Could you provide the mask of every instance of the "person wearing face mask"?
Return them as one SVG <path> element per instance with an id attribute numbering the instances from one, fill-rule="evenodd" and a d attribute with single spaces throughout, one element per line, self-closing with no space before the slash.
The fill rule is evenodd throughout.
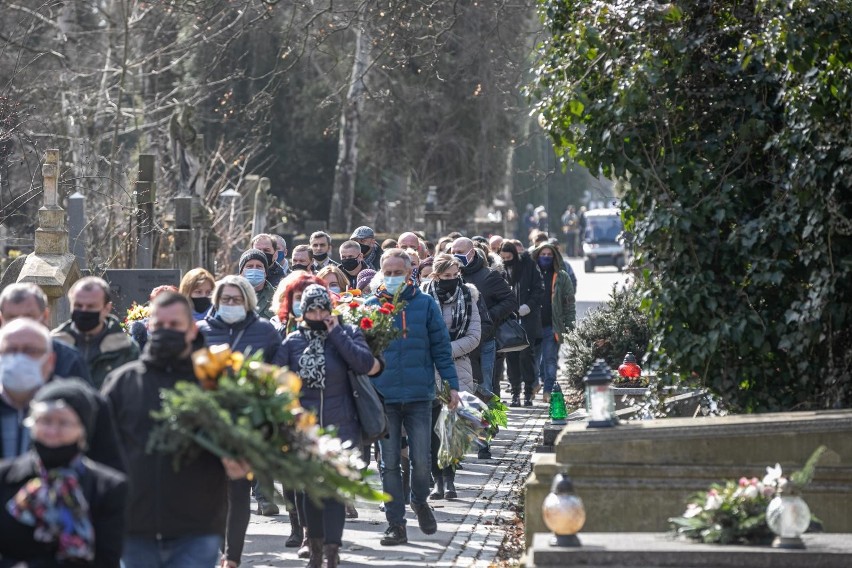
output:
<path id="1" fill-rule="evenodd" d="M 299 310 L 302 314 L 298 328 L 284 340 L 273 363 L 288 368 L 303 379 L 300 400 L 302 407 L 315 411 L 321 427 L 335 426 L 339 439 L 360 445 L 360 430 L 347 372 L 364 373 L 379 373 L 382 364 L 374 358 L 360 329 L 354 326 L 342 325 L 332 313 L 332 302 L 328 291 L 324 286 L 313 284 L 304 289 L 301 295 Z M 309 567 L 319 568 L 324 565 L 330 568 L 338 566 L 338 556 L 345 520 L 345 505 L 334 499 L 325 499 L 318 505 L 302 494 L 297 496 L 305 515 L 309 536 L 308 541 L 310 556 Z M 323 565 L 323 557 L 328 561 Z"/>
<path id="2" fill-rule="evenodd" d="M 286 241 L 281 235 L 272 235 L 275 236 L 276 254 L 275 262 L 282 268 L 282 278 L 287 276 L 290 272 L 289 263 L 287 259 L 288 249 Z"/>
<path id="3" fill-rule="evenodd" d="M 458 376 L 460 390 L 473 393 L 476 388 L 471 357 L 479 344 L 481 336 L 481 322 L 478 307 L 479 293 L 475 286 L 461 282 L 460 266 L 457 260 L 448 254 L 439 254 L 434 258 L 432 278 L 421 286 L 423 292 L 431 296 L 440 306 L 444 321 L 448 329 L 453 360 Z M 430 499 L 454 499 L 458 496 L 454 484 L 455 470 L 452 465 L 442 469 L 438 467 L 437 456 L 440 445 L 440 440 L 435 431 L 442 404 L 433 402 L 432 415 L 431 444 L 432 455 L 431 460 L 432 473 L 435 483 Z"/>
<path id="4" fill-rule="evenodd" d="M 337 263 L 330 258 L 331 251 L 332 239 L 330 235 L 322 231 L 312 233 L 309 239 L 310 248 L 312 252 L 312 271 L 315 273 L 329 265 L 337 265 Z"/>
<path id="5" fill-rule="evenodd" d="M 313 254 L 310 246 L 302 244 L 295 246 L 292 252 L 291 266 L 291 274 L 298 272 L 304 272 L 313 273 Z"/>
<path id="6" fill-rule="evenodd" d="M 264 255 L 266 259 L 265 277 L 274 290 L 286 274 L 284 268 L 278 261 L 278 248 L 277 237 L 271 234 L 261 233 L 253 237 L 250 242 L 250 248 L 260 250 Z M 284 248 L 286 249 L 286 242 Z"/>
<path id="7" fill-rule="evenodd" d="M 277 314 L 270 321 L 278 332 L 282 341 L 290 333 L 296 330 L 301 313 L 299 300 L 304 289 L 313 284 L 326 285 L 326 281 L 306 271 L 298 271 L 291 274 L 280 283 L 274 297 L 273 305 L 277 307 Z"/>
<path id="8" fill-rule="evenodd" d="M 523 385 L 524 406 L 533 406 L 534 388 L 538 374 L 537 366 L 542 340 L 542 304 L 544 300 L 545 290 L 541 271 L 536 263 L 527 252 L 519 255 L 516 248 L 512 243 L 504 242 L 500 252 L 509 281 L 519 303 L 518 314 L 530 344 L 527 349 L 508 353 L 506 358 L 507 364 L 507 373 L 512 391 L 511 407 L 520 407 L 521 386 Z"/>
<path id="9" fill-rule="evenodd" d="M 324 281 L 328 289 L 334 296 L 335 302 L 339 295 L 347 291 L 350 287 L 350 281 L 342 269 L 335 266 L 329 265 L 317 272 L 316 277 Z"/>
<path id="10" fill-rule="evenodd" d="M 108 283 L 100 278 L 91 276 L 82 278 L 73 284 L 68 293 L 68 299 L 72 311 L 70 320 L 65 322 L 52 331 L 52 335 L 58 340 L 77 348 L 87 363 L 94 387 L 99 388 L 110 371 L 138 358 L 140 351 L 138 346 L 122 329 L 118 318 L 111 314 L 112 309 L 111 292 Z"/>
<path id="11" fill-rule="evenodd" d="M 428 282 L 432 279 L 434 270 L 433 267 L 434 257 L 430 256 L 420 262 L 417 268 L 421 286 Z"/>
<path id="12" fill-rule="evenodd" d="M 0 462 L 0 566 L 90 566 L 119 568 L 121 554 L 128 486 L 125 474 L 89 459 L 84 453 L 88 436 L 95 427 L 95 417 L 98 411 L 90 388 L 80 380 L 66 380 L 52 383 L 40 389 L 30 406 L 30 414 L 27 422 L 34 449 L 10 461 Z"/>
<path id="13" fill-rule="evenodd" d="M 458 405 L 458 375 L 453 360 L 449 334 L 440 308 L 433 298 L 413 286 L 411 279 L 412 268 L 411 259 L 403 249 L 389 249 L 383 254 L 381 264 L 382 283 L 368 303 L 378 305 L 388 302 L 405 302 L 401 311 L 395 316 L 394 324 L 401 332 L 400 337 L 392 341 L 384 353 L 386 368 L 374 380 L 375 386 L 384 397 L 389 427 L 389 437 L 380 440 L 383 490 L 393 498 L 385 507 L 388 526 L 380 543 L 385 546 L 401 545 L 408 541 L 405 514 L 405 499 L 401 466 L 401 440 L 403 427 L 408 439 L 411 468 L 410 501 L 421 531 L 428 535 L 436 533 L 437 523 L 427 500 L 430 488 L 431 418 L 436 385 L 435 372 L 451 386 L 450 410 Z"/>
<path id="14" fill-rule="evenodd" d="M 113 371 L 106 379 L 102 392 L 110 402 L 121 442 L 127 455 L 130 486 L 122 560 L 124 568 L 148 568 L 211 567 L 217 564 L 227 512 L 228 479 L 243 479 L 249 471 L 248 464 L 220 458 L 202 449 L 194 459 L 182 463 L 179 469 L 174 468 L 172 455 L 161 452 L 148 453 L 148 439 L 155 426 L 151 413 L 162 408 L 161 390 L 174 388 L 181 381 L 196 382 L 191 358 L 192 346 L 198 333 L 190 302 L 180 293 L 164 292 L 152 302 L 149 326 L 151 336 L 140 359 Z"/>
<path id="15" fill-rule="evenodd" d="M 196 268 L 187 272 L 181 280 L 179 288 L 179 292 L 185 296 L 192 303 L 193 309 L 193 317 L 195 321 L 199 321 L 204 318 L 207 313 L 212 306 L 211 296 L 215 285 L 215 279 L 212 274 L 203 268 Z"/>
<path id="16" fill-rule="evenodd" d="M 269 321 L 257 315 L 255 310 L 257 300 L 254 287 L 243 276 L 226 276 L 218 282 L 213 293 L 213 307 L 204 320 L 198 322 L 198 327 L 208 345 L 228 344 L 233 351 L 252 354 L 262 351 L 263 361 L 269 363 L 273 361 L 281 342 L 281 337 Z M 247 480 L 242 479 L 230 482 L 228 516 L 226 536 L 224 564 L 239 565 L 250 515 L 251 505 L 250 501 L 251 483 Z"/>
<path id="17" fill-rule="evenodd" d="M 32 319 L 39 322 L 47 329 L 50 318 L 47 295 L 34 283 L 16 283 L 9 285 L 0 292 L 0 326 L 22 317 Z M 92 381 L 88 368 L 79 351 L 74 347 L 60 341 L 55 338 L 51 338 L 52 347 L 56 359 L 53 371 L 53 377 L 78 377 L 91 385 Z"/>
<path id="18" fill-rule="evenodd" d="M 368 226 L 360 226 L 350 235 L 350 240 L 358 243 L 362 258 L 371 270 L 379 270 L 380 266 L 380 260 L 384 251 L 381 246 L 377 243 L 373 229 Z"/>
<path id="19" fill-rule="evenodd" d="M 242 254 L 238 263 L 239 271 L 239 275 L 246 279 L 252 286 L 255 292 L 257 303 L 255 310 L 259 316 L 268 319 L 272 317 L 273 313 L 271 309 L 272 299 L 275 289 L 266 279 L 267 261 L 266 254 L 257 249 L 249 249 Z"/>
<path id="20" fill-rule="evenodd" d="M 576 315 L 575 288 L 569 275 L 564 268 L 565 264 L 560 252 L 554 244 L 546 243 L 535 249 L 531 256 L 541 270 L 545 287 L 544 301 L 542 307 L 542 342 L 539 360 L 535 362 L 538 366 L 540 378 L 543 384 L 543 401 L 548 404 L 556 381 L 559 347 L 565 335 L 574 328 Z"/>
<path id="21" fill-rule="evenodd" d="M 341 259 L 340 266 L 347 279 L 349 288 L 357 288 L 358 275 L 362 271 L 371 267 L 364 260 L 364 256 L 361 250 L 361 246 L 355 240 L 348 240 L 341 244 L 339 248 L 339 254 Z"/>
<path id="22" fill-rule="evenodd" d="M 132 339 L 136 342 L 140 349 L 144 349 L 149 334 L 148 325 L 148 316 L 139 320 L 132 321 L 128 332 Z M 166 291 L 177 292 L 178 288 L 170 285 L 156 286 L 151 292 L 149 296 L 149 302 L 154 299 L 157 295 Z"/>

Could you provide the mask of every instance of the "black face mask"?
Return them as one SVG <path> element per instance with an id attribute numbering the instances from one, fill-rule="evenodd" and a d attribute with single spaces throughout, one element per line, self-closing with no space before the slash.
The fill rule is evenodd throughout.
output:
<path id="1" fill-rule="evenodd" d="M 326 323 L 322 320 L 317 321 L 313 320 L 304 319 L 303 321 L 309 329 L 316 332 L 323 331 L 327 331 L 327 327 Z"/>
<path id="2" fill-rule="evenodd" d="M 267 260 L 267 266 L 270 267 L 273 265 L 273 262 L 275 258 L 275 254 L 273 253 L 264 253 L 265 256 Z"/>
<path id="3" fill-rule="evenodd" d="M 74 310 L 71 315 L 71 319 L 78 330 L 85 333 L 94 329 L 101 323 L 101 312 L 97 311 L 92 311 Z"/>
<path id="4" fill-rule="evenodd" d="M 445 293 L 447 297 L 454 295 L 460 283 L 458 278 L 452 278 L 454 279 L 442 280 L 436 280 L 435 284 L 439 291 L 441 291 Z"/>
<path id="5" fill-rule="evenodd" d="M 156 360 L 164 361 L 167 360 L 180 359 L 187 347 L 186 333 L 184 332 L 171 329 L 158 329 L 151 332 L 147 345 L 148 353 Z"/>
<path id="6" fill-rule="evenodd" d="M 313 256 L 315 261 L 321 262 L 325 261 L 328 257 L 328 253 L 315 253 Z"/>
<path id="7" fill-rule="evenodd" d="M 49 447 L 37 441 L 33 441 L 33 446 L 46 470 L 66 466 L 78 456 L 82 453 L 78 442 L 56 447 Z"/>
<path id="8" fill-rule="evenodd" d="M 372 249 L 371 245 L 360 244 L 360 247 L 361 253 L 365 255 L 369 254 Z"/>
<path id="9" fill-rule="evenodd" d="M 202 313 L 208 311 L 212 305 L 211 297 L 194 297 L 191 298 L 195 312 Z"/>
<path id="10" fill-rule="evenodd" d="M 360 265 L 360 261 L 356 258 L 349 258 L 341 260 L 341 267 L 345 270 L 350 272 L 356 269 Z"/>
<path id="11" fill-rule="evenodd" d="M 307 265 L 299 264 L 295 264 L 291 265 L 291 271 L 297 271 L 302 270 L 306 271 L 308 270 L 308 266 Z"/>
<path id="12" fill-rule="evenodd" d="M 503 261 L 503 265 L 508 268 L 509 268 L 513 267 L 516 263 L 517 262 L 513 259 L 509 260 L 505 260 Z"/>

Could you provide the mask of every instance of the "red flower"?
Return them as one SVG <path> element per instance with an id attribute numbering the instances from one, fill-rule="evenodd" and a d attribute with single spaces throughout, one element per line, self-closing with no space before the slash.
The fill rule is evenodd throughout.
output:
<path id="1" fill-rule="evenodd" d="M 396 307 L 392 304 L 387 302 L 381 306 L 382 308 L 387 310 L 390 312 L 392 312 L 395 308 Z"/>
<path id="2" fill-rule="evenodd" d="M 360 305 L 358 302 L 354 301 L 353 301 L 349 303 L 349 308 L 352 309 L 356 309 L 361 306 Z"/>
<path id="3" fill-rule="evenodd" d="M 390 315 L 392 311 L 383 307 L 378 309 L 378 312 L 386 315 Z"/>
<path id="4" fill-rule="evenodd" d="M 372 329 L 374 324 L 372 320 L 366 317 L 365 317 L 360 321 L 360 325 L 361 329 L 366 330 Z"/>

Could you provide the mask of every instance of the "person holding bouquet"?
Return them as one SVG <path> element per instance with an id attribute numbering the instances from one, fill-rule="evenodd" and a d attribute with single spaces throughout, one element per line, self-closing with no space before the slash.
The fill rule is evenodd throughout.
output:
<path id="1" fill-rule="evenodd" d="M 376 374 L 381 371 L 382 365 L 373 355 L 360 329 L 356 326 L 342 325 L 332 313 L 332 304 L 329 292 L 324 286 L 313 284 L 303 290 L 300 301 L 301 322 L 296 330 L 288 335 L 281 345 L 273 363 L 280 366 L 285 366 L 302 378 L 301 406 L 316 412 L 321 427 L 336 427 L 340 440 L 356 446 L 360 443 L 360 428 L 348 376 L 348 372 Z M 329 568 L 337 567 L 345 519 L 345 504 L 333 499 L 325 499 L 319 506 L 303 494 L 298 496 L 305 511 L 309 540 L 310 554 L 309 567 L 320 568 L 325 556 Z"/>
<path id="2" fill-rule="evenodd" d="M 422 291 L 433 297 L 440 307 L 450 335 L 452 355 L 458 376 L 460 390 L 473 393 L 476 388 L 470 354 L 475 351 L 480 342 L 481 332 L 481 321 L 477 303 L 479 299 L 479 292 L 475 286 L 461 282 L 459 261 L 449 254 L 441 253 L 436 256 L 432 264 L 432 278 L 422 285 Z M 457 497 L 457 492 L 454 484 L 455 470 L 453 466 L 439 468 L 437 457 L 441 442 L 434 429 L 441 412 L 441 403 L 436 399 L 432 408 L 432 424 L 431 439 L 432 459 L 431 466 L 435 484 L 429 499 L 453 499 Z M 441 388 L 440 378 L 436 372 L 437 389 Z"/>

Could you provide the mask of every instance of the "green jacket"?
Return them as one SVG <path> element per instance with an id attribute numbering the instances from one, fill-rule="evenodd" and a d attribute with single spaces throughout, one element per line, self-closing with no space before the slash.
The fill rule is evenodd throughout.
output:
<path id="1" fill-rule="evenodd" d="M 99 390 L 107 374 L 114 369 L 139 358 L 140 350 L 136 342 L 124 332 L 117 317 L 109 315 L 106 321 L 104 330 L 98 337 L 91 341 L 77 331 L 70 320 L 65 322 L 52 331 L 52 336 L 66 344 L 76 347 L 81 353 L 89 368 L 93 385 Z"/>
<path id="2" fill-rule="evenodd" d="M 257 297 L 257 303 L 256 312 L 261 318 L 270 319 L 274 314 L 271 310 L 272 300 L 275 290 L 275 288 L 267 281 L 263 289 L 259 292 L 256 291 Z"/>
<path id="3" fill-rule="evenodd" d="M 531 256 L 537 263 L 540 252 L 545 248 L 552 249 L 554 256 L 554 271 L 555 281 L 552 286 L 552 326 L 558 343 L 562 343 L 564 334 L 574 329 L 576 318 L 576 309 L 575 290 L 571 280 L 565 268 L 562 256 L 557 248 L 549 244 L 544 244 L 534 249 Z"/>

